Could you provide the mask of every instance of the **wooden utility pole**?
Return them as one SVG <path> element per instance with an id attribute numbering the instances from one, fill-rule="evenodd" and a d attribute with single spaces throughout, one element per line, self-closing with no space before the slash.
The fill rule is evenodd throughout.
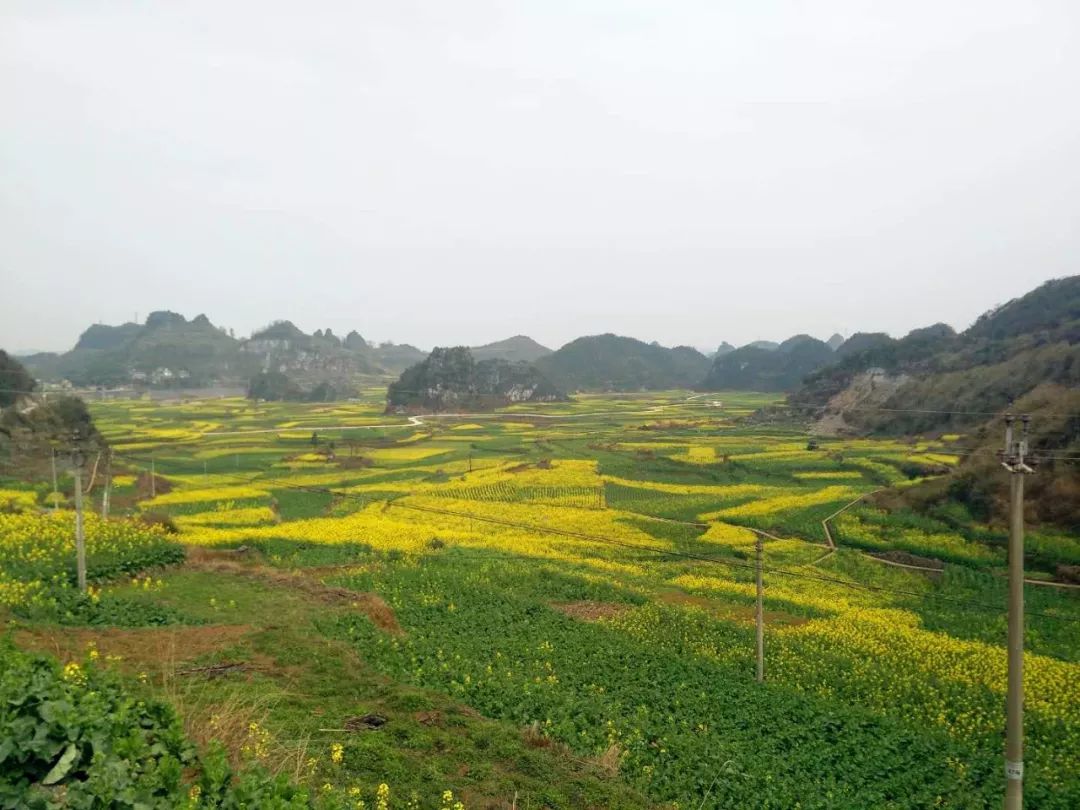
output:
<path id="1" fill-rule="evenodd" d="M 1021 415 L 1022 433 L 1019 441 L 1014 440 L 1013 428 L 1014 418 L 1011 413 L 1005 416 L 1005 445 L 1001 463 L 1010 474 L 1011 484 L 1010 515 L 1010 532 L 1008 550 L 1008 669 L 1007 684 L 1005 769 L 1006 785 L 1004 806 L 1006 810 L 1021 810 L 1023 803 L 1023 708 L 1024 696 L 1023 673 L 1024 627 L 1024 476 L 1035 472 L 1026 462 L 1030 415 Z"/>
<path id="2" fill-rule="evenodd" d="M 756 601 L 756 679 L 759 683 L 764 681 L 764 629 L 763 606 L 763 572 L 762 568 L 763 542 L 761 535 L 756 535 L 755 546 Z"/>
<path id="3" fill-rule="evenodd" d="M 75 514 L 75 536 L 78 588 L 84 594 L 87 589 L 86 555 L 85 544 L 83 506 L 82 475 L 82 467 L 85 460 L 83 454 L 76 444 L 72 454 L 72 473 L 74 478 Z"/>

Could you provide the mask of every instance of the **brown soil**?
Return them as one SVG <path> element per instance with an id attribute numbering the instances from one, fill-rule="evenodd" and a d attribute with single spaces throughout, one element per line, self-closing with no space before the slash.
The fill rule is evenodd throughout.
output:
<path id="1" fill-rule="evenodd" d="M 720 619 L 745 623 L 756 623 L 756 611 L 754 607 L 726 602 L 703 596 L 689 594 L 680 590 L 671 590 L 660 593 L 659 598 L 668 604 L 685 605 L 704 609 Z M 810 620 L 805 617 L 799 616 L 781 611 L 765 610 L 763 616 L 766 625 L 781 625 L 792 626 L 804 624 Z"/>
<path id="2" fill-rule="evenodd" d="M 150 498 L 151 494 L 151 475 L 147 472 L 142 472 L 137 478 L 135 486 L 138 500 Z M 153 475 L 153 490 L 155 495 L 160 495 L 170 492 L 173 488 L 171 482 L 164 478 L 158 475 Z"/>
<path id="3" fill-rule="evenodd" d="M 420 724 L 428 726 L 441 727 L 444 721 L 442 712 L 435 710 L 430 711 L 421 711 L 414 713 L 413 718 Z"/>
<path id="4" fill-rule="evenodd" d="M 562 603 L 550 603 L 550 606 L 568 616 L 585 621 L 597 621 L 622 614 L 632 609 L 633 605 L 618 603 L 607 603 L 585 600 Z"/>
<path id="5" fill-rule="evenodd" d="M 883 552 L 874 552 L 869 555 L 880 559 L 905 565 L 917 566 L 924 568 L 931 568 L 937 570 L 943 570 L 944 564 L 941 560 L 919 556 L 914 554 L 899 550 L 890 550 Z"/>
<path id="6" fill-rule="evenodd" d="M 393 635 L 404 634 L 391 607 L 378 594 L 358 592 L 343 588 L 328 586 L 303 571 L 287 571 L 270 567 L 258 562 L 258 557 L 226 550 L 189 547 L 188 567 L 200 570 L 254 577 L 279 586 L 289 587 L 328 604 L 355 608 L 363 612 L 379 628 Z"/>
<path id="7" fill-rule="evenodd" d="M 17 645 L 23 648 L 52 654 L 63 662 L 85 658 L 89 642 L 93 642 L 102 658 L 112 655 L 121 657 L 120 666 L 131 671 L 167 666 L 170 671 L 179 663 L 193 660 L 211 652 L 231 646 L 253 631 L 250 625 L 211 625 L 144 628 L 106 628 L 76 627 L 19 629 L 13 635 Z"/>

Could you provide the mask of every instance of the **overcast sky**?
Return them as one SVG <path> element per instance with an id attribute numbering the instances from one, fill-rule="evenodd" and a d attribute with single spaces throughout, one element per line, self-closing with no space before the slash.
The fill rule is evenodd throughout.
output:
<path id="1" fill-rule="evenodd" d="M 123 2 L 2 0 L 0 18 L 0 348 L 65 349 L 92 322 L 118 323 L 165 307 L 246 333 L 274 319 L 420 345 L 482 343 L 522 332 L 555 347 L 576 336 L 607 331 L 703 347 L 790 335 L 883 330 L 896 334 L 940 320 L 962 328 L 981 312 L 1053 277 L 1080 273 L 1080 3 L 1008 0 L 593 2 L 587 0 L 380 2 Z"/>

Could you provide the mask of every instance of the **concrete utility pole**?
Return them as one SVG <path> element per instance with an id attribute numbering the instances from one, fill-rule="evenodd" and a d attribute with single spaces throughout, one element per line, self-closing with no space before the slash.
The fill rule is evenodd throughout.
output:
<path id="1" fill-rule="evenodd" d="M 756 606 L 756 679 L 759 683 L 764 681 L 764 629 L 763 606 L 763 573 L 762 569 L 763 543 L 761 535 L 757 535 L 755 540 Z"/>
<path id="2" fill-rule="evenodd" d="M 1024 599 L 1024 476 L 1035 472 L 1026 462 L 1030 415 L 1021 415 L 1022 433 L 1019 441 L 1014 440 L 1013 430 L 1014 416 L 1008 413 L 1005 418 L 1005 448 L 1001 457 L 1004 468 L 1010 473 L 1011 485 L 1010 518 L 1010 533 L 1008 549 L 1008 676 L 1007 680 L 1005 765 L 1006 787 L 1004 806 L 1006 810 L 1021 810 L 1023 803 L 1023 701 Z"/>
<path id="3" fill-rule="evenodd" d="M 58 484 L 56 462 L 56 449 L 52 447 L 51 460 L 51 465 L 53 492 L 53 496 L 52 511 L 55 513 L 58 507 L 58 502 L 59 498 L 58 491 Z"/>
<path id="4" fill-rule="evenodd" d="M 77 574 L 79 590 L 84 594 L 87 589 L 86 555 L 85 544 L 83 510 L 82 473 L 82 467 L 85 461 L 82 451 L 76 443 L 71 458 L 73 468 L 75 505 L 75 539 L 77 563 Z"/>
<path id="5" fill-rule="evenodd" d="M 101 515 L 103 519 L 108 519 L 109 515 L 111 489 L 112 481 L 111 468 L 112 454 L 111 449 L 106 451 L 106 465 L 105 480 L 103 490 Z"/>

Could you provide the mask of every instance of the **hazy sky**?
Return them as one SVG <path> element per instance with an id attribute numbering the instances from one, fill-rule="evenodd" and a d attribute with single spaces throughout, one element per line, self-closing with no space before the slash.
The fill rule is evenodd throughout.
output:
<path id="1" fill-rule="evenodd" d="M 578 335 L 608 331 L 705 347 L 794 334 L 908 329 L 941 320 L 962 328 L 981 312 L 1052 277 L 1080 273 L 1080 5 L 1075 0 L 719 1 L 357 2 L 2 0 L 0 21 L 0 347 L 67 349 L 90 322 L 117 323 L 164 307 L 247 332 L 273 319 L 421 345 L 485 342 L 522 332 L 554 347 Z"/>

